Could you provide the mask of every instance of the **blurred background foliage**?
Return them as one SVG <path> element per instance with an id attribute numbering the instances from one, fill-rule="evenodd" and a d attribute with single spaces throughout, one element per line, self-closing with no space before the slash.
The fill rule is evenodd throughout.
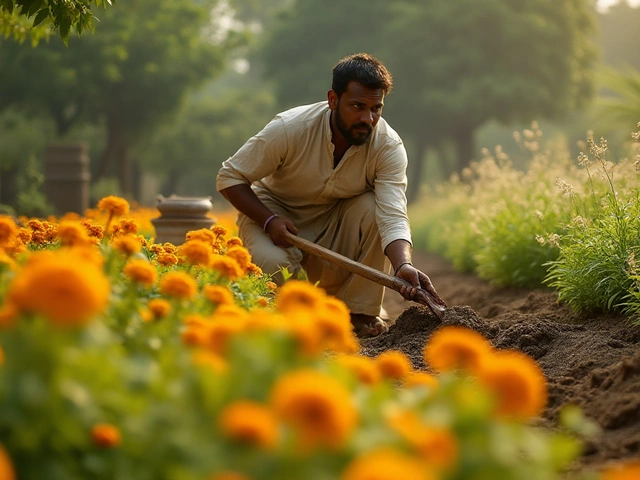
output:
<path id="1" fill-rule="evenodd" d="M 133 2 L 71 1 L 77 10 L 53 12 L 49 0 L 26 1 L 2 0 L 0 4 L 0 72 L 0 202 L 24 214 L 46 200 L 39 198 L 25 206 L 25 199 L 38 196 L 43 150 L 48 143 L 84 141 L 89 144 L 93 197 L 116 193 L 150 206 L 158 193 L 211 196 L 222 204 L 215 190 L 215 177 L 220 164 L 283 108 L 324 99 L 330 86 L 332 66 L 343 56 L 363 50 L 380 58 L 394 75 L 395 86 L 386 104 L 385 117 L 406 141 L 410 159 L 408 199 L 417 200 L 426 185 L 435 185 L 480 157 L 480 148 L 513 144 L 512 133 L 537 120 L 551 141 L 564 143 L 576 154 L 588 128 L 608 137 L 611 145 L 623 144 L 640 118 L 640 54 L 637 46 L 640 12 L 636 2 L 487 0 L 483 2 L 435 0 L 306 1 L 298 0 L 139 0 Z M 524 168 L 529 157 L 526 152 L 511 157 L 514 166 Z M 31 26 L 37 20 L 42 21 L 34 31 Z M 92 16 L 82 15 L 82 5 Z"/>

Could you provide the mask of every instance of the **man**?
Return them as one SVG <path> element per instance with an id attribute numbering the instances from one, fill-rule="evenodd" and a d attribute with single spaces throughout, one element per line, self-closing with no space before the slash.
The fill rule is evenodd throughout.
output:
<path id="1" fill-rule="evenodd" d="M 240 212 L 238 220 L 239 234 L 257 264 L 277 282 L 282 283 L 281 267 L 285 267 L 294 272 L 304 268 L 310 280 L 346 303 L 350 310 L 355 332 L 360 336 L 373 336 L 388 330 L 380 315 L 385 288 L 318 258 L 304 255 L 286 240 L 285 232 L 290 232 L 380 271 L 388 271 L 391 266 L 395 275 L 410 282 L 413 287 L 404 287 L 400 293 L 409 301 L 415 297 L 417 288 L 423 288 L 443 305 L 428 276 L 413 267 L 411 237 L 406 205 L 406 181 L 407 155 L 401 139 L 381 116 L 386 96 L 392 88 L 392 76 L 378 60 L 367 54 L 356 54 L 344 58 L 333 68 L 333 82 L 326 101 L 294 108 L 279 114 L 260 132 L 249 140 L 236 154 L 224 162 L 217 176 L 217 189 Z"/>

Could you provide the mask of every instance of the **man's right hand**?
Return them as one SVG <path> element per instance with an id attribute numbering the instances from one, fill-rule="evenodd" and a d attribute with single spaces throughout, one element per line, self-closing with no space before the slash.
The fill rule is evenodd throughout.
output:
<path id="1" fill-rule="evenodd" d="M 293 245 L 288 242 L 286 238 L 286 233 L 287 231 L 297 236 L 298 231 L 294 223 L 290 220 L 284 217 L 276 216 L 267 224 L 266 232 L 271 238 L 274 244 L 282 248 L 292 247 Z"/>

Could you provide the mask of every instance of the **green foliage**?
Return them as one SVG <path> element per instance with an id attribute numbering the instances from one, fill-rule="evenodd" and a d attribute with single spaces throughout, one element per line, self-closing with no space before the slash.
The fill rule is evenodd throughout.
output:
<path id="1" fill-rule="evenodd" d="M 594 115 L 598 126 L 606 132 L 618 131 L 627 132 L 634 128 L 640 116 L 640 70 L 629 67 L 619 70 L 615 70 L 610 68 L 604 69 L 600 72 L 600 82 L 606 91 L 598 98 Z"/>
<path id="2" fill-rule="evenodd" d="M 18 191 L 16 205 L 16 209 L 19 214 L 31 217 L 45 217 L 54 213 L 52 208 L 43 192 L 44 175 L 40 170 L 40 164 L 32 154 L 26 162 L 25 169 L 23 175 L 18 178 Z"/>
<path id="3" fill-rule="evenodd" d="M 87 29 L 94 31 L 94 16 L 91 10 L 92 6 L 105 8 L 112 5 L 117 0 L 68 0 L 64 1 L 46 0 L 0 0 L 0 31 L 6 38 L 10 36 L 22 43 L 29 34 L 34 47 L 43 38 L 49 38 L 53 30 L 57 31 L 64 43 L 68 45 L 68 40 L 72 30 L 80 35 Z"/>

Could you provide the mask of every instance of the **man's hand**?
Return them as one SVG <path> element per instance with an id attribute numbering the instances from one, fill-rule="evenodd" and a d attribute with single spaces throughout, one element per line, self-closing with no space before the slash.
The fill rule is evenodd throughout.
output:
<path id="1" fill-rule="evenodd" d="M 433 298 L 435 302 L 445 307 L 446 307 L 446 303 L 440 298 L 429 277 L 424 273 L 414 267 L 408 263 L 400 266 L 395 276 L 411 283 L 412 287 L 406 286 L 401 286 L 400 293 L 406 300 L 414 300 L 418 288 L 421 288 L 427 291 Z"/>
<path id="2" fill-rule="evenodd" d="M 287 231 L 293 234 L 297 234 L 298 230 L 292 221 L 284 217 L 276 216 L 269 222 L 265 231 L 271 238 L 274 244 L 282 248 L 293 247 L 287 240 L 285 234 Z"/>

